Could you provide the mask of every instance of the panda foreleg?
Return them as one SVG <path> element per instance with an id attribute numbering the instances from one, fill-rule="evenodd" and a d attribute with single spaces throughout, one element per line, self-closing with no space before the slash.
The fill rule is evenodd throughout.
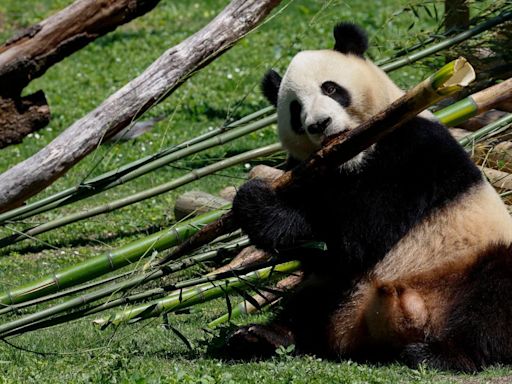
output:
<path id="1" fill-rule="evenodd" d="M 249 236 L 251 240 L 257 247 L 270 252 L 276 249 L 284 249 L 295 246 L 303 241 L 312 240 L 313 236 L 311 227 L 302 210 L 291 201 L 280 196 L 264 180 L 256 178 L 241 186 L 233 202 L 233 211 L 236 219 L 241 227 Z"/>

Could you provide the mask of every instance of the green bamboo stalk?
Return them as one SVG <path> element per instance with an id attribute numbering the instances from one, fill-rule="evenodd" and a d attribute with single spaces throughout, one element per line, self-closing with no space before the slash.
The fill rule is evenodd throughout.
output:
<path id="1" fill-rule="evenodd" d="M 418 52 L 411 54 L 387 64 L 382 65 L 381 67 L 385 72 L 394 70 L 431 55 L 468 39 L 504 22 L 512 19 L 512 12 L 507 11 L 485 22 L 445 40 Z"/>
<path id="2" fill-rule="evenodd" d="M 162 314 L 182 309 L 217 298 L 222 297 L 237 288 L 241 288 L 246 287 L 255 282 L 262 282 L 279 273 L 291 273 L 299 269 L 300 265 L 299 261 L 290 261 L 285 263 L 251 272 L 239 277 L 234 277 L 215 282 L 211 282 L 183 292 L 179 294 L 174 293 L 163 299 L 151 303 L 133 307 L 109 317 L 95 320 L 94 323 L 102 329 L 110 325 L 119 325 L 123 323 L 133 322 L 159 316 Z"/>
<path id="3" fill-rule="evenodd" d="M 17 304 L 7 306 L 0 310 L 0 315 L 38 304 L 57 299 L 97 287 L 122 278 L 135 275 L 133 270 L 99 281 L 86 284 L 73 288 Z M 247 236 L 242 236 L 216 249 L 196 255 L 190 257 L 170 264 L 166 266 L 164 272 L 168 274 L 183 270 L 198 263 L 213 259 L 218 257 L 219 251 L 237 250 L 250 244 Z M 124 281 L 117 285 L 113 286 L 107 291 L 102 291 L 108 295 L 130 288 L 140 280 L 142 276 L 135 276 L 136 282 Z M 142 278 L 145 283 L 160 277 L 152 273 L 147 273 Z M 91 303 L 86 298 L 82 297 L 80 303 Z"/>
<path id="4" fill-rule="evenodd" d="M 64 269 L 44 278 L 13 289 L 0 294 L 0 304 L 9 305 L 20 303 L 38 298 L 90 280 L 133 263 L 155 251 L 160 251 L 176 245 L 197 231 L 206 224 L 215 220 L 221 216 L 224 210 L 222 209 L 204 214 L 144 238 L 130 243 L 114 250 Z"/>
<path id="5" fill-rule="evenodd" d="M 435 112 L 434 114 L 439 120 L 443 124 L 447 126 L 456 126 L 474 116 L 478 114 L 478 107 L 474 101 L 471 97 L 467 97 L 455 103 L 454 103 L 443 109 Z"/>
<path id="6" fill-rule="evenodd" d="M 4 247 L 49 231 L 84 219 L 89 218 L 105 213 L 145 200 L 172 190 L 199 179 L 205 176 L 219 171 L 240 163 L 245 162 L 258 157 L 267 156 L 279 151 L 283 148 L 278 142 L 267 146 L 248 151 L 201 168 L 192 171 L 185 175 L 171 181 L 124 198 L 116 200 L 110 203 L 90 208 L 84 211 L 71 214 L 48 222 L 0 239 L 0 248 Z"/>
<path id="7" fill-rule="evenodd" d="M 436 117 L 444 124 L 448 126 L 455 126 L 463 122 L 472 117 L 491 109 L 497 104 L 509 98 L 512 93 L 512 78 L 509 79 L 475 93 L 435 113 Z"/>
<path id="8" fill-rule="evenodd" d="M 492 123 L 466 136 L 459 140 L 460 144 L 465 147 L 470 147 L 476 143 L 490 136 L 500 132 L 503 130 L 508 128 L 512 122 L 512 113 L 506 115 Z"/>
<path id="9" fill-rule="evenodd" d="M 255 131 L 275 123 L 276 119 L 275 113 L 245 126 L 240 126 L 241 122 L 248 121 L 247 118 L 268 113 L 274 107 L 268 107 L 254 113 L 240 120 L 226 132 L 226 128 L 219 128 L 183 143 L 155 154 L 125 165 L 115 170 L 110 171 L 53 195 L 30 204 L 0 214 L 0 224 L 10 220 L 22 220 L 40 213 L 45 212 L 100 193 L 119 185 L 126 183 L 143 175 L 183 158 L 207 149 L 224 144 Z"/>
<path id="10" fill-rule="evenodd" d="M 170 286 L 151 289 L 146 291 L 114 299 L 110 299 L 103 303 L 90 307 L 86 306 L 105 297 L 109 297 L 115 293 L 124 292 L 131 288 L 138 287 L 151 281 L 200 263 L 214 258 L 218 256 L 219 249 L 186 258 L 168 265 L 161 269 L 152 271 L 123 282 L 69 300 L 0 326 L 0 337 L 4 337 L 61 324 L 75 319 L 104 311 L 116 307 L 165 295 L 170 290 L 181 289 L 209 281 L 216 277 L 211 276 L 200 279 L 192 279 L 180 282 Z M 250 241 L 246 237 L 226 245 L 221 249 L 234 249 L 247 246 Z M 217 275 L 217 278 L 223 278 L 231 272 L 227 272 L 221 275 Z M 67 311 L 72 311 L 59 316 L 55 316 Z"/>
<path id="11" fill-rule="evenodd" d="M 230 313 L 226 313 L 219 317 L 208 323 L 208 328 L 214 328 L 229 321 L 240 317 L 244 315 L 248 315 L 273 303 L 277 301 L 281 297 L 276 294 L 272 294 L 264 297 L 259 303 L 260 307 L 258 308 L 254 307 L 252 304 L 245 300 L 233 307 Z M 254 295 L 253 299 L 257 301 L 258 297 L 262 297 Z"/>

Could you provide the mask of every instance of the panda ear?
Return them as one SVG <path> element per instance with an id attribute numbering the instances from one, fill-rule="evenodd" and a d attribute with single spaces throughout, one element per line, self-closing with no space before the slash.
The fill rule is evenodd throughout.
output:
<path id="1" fill-rule="evenodd" d="M 344 54 L 353 54 L 362 57 L 368 48 L 368 40 L 366 32 L 362 28 L 355 24 L 351 23 L 341 23 L 334 26 L 333 32 L 335 43 L 334 50 L 335 50 Z"/>
<path id="2" fill-rule="evenodd" d="M 270 103 L 277 107 L 278 93 L 282 78 L 276 71 L 271 69 L 266 72 L 263 78 L 261 84 L 262 93 L 267 99 Z"/>

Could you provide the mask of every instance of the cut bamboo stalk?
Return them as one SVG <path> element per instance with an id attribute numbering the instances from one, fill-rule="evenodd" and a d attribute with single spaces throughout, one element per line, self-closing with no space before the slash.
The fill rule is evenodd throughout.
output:
<path id="1" fill-rule="evenodd" d="M 270 155 L 282 150 L 282 146 L 278 142 L 267 146 L 248 151 L 201 168 L 193 170 L 187 174 L 171 181 L 124 198 L 80 212 L 74 213 L 48 222 L 17 233 L 0 239 L 0 248 L 23 240 L 32 238 L 40 234 L 84 219 L 93 217 L 102 214 L 160 195 L 197 180 L 205 176 L 258 157 L 262 157 Z"/>
<path id="2" fill-rule="evenodd" d="M 435 113 L 436 117 L 444 124 L 448 126 L 456 126 L 472 117 L 487 111 L 496 105 L 511 97 L 512 93 L 512 77 L 502 82 L 478 92 L 467 97 Z"/>
<path id="3" fill-rule="evenodd" d="M 222 215 L 223 209 L 218 211 L 210 212 L 151 235 L 104 254 L 74 265 L 66 269 L 59 271 L 40 280 L 21 286 L 0 294 L 0 305 L 11 305 L 38 298 L 90 280 L 133 263 L 155 251 L 160 251 L 176 245 L 181 241 L 197 231 L 207 223 L 215 220 Z"/>
<path id="4" fill-rule="evenodd" d="M 337 166 L 349 160 L 373 144 L 434 103 L 458 91 L 474 80 L 475 74 L 471 65 L 462 57 L 449 63 L 394 102 L 388 108 L 374 116 L 353 130 L 339 134 L 333 138 L 315 154 L 292 170 L 285 173 L 273 182 L 272 186 L 278 193 L 297 180 L 306 179 L 310 182 L 323 173 L 330 167 Z M 217 221 L 208 225 L 185 241 L 166 257 L 159 262 L 164 263 L 181 256 L 225 233 L 235 230 L 238 226 L 231 211 Z"/>
<path id="5" fill-rule="evenodd" d="M 150 172 L 191 155 L 210 148 L 221 145 L 273 124 L 276 120 L 276 113 L 255 122 L 239 128 L 239 124 L 243 119 L 237 122 L 236 128 L 230 128 L 226 133 L 226 129 L 220 128 L 214 133 L 206 132 L 200 140 L 196 138 L 125 165 L 115 170 L 108 172 L 48 197 L 27 205 L 0 214 L 0 224 L 10 220 L 22 220 L 40 213 L 45 212 L 100 193 L 119 185 L 126 183 Z"/>
<path id="6" fill-rule="evenodd" d="M 163 299 L 150 303 L 131 308 L 107 318 L 94 320 L 94 324 L 103 329 L 110 325 L 119 325 L 123 323 L 139 321 L 143 319 L 160 316 L 162 314 L 178 310 L 221 297 L 233 291 L 234 289 L 249 286 L 254 282 L 262 282 L 274 276 L 278 276 L 284 273 L 289 274 L 299 269 L 300 265 L 299 261 L 291 261 L 274 266 L 268 267 L 248 273 L 242 276 L 229 278 L 219 281 L 213 281 L 207 284 L 178 294 L 174 293 Z"/>

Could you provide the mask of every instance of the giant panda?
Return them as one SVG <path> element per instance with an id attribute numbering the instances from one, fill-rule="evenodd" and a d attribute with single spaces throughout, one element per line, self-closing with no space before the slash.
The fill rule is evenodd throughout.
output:
<path id="1" fill-rule="evenodd" d="M 287 297 L 275 318 L 267 324 L 254 324 L 237 329 L 228 337 L 225 348 L 232 357 L 243 358 L 269 356 L 280 346 L 296 345 L 296 351 L 328 357 L 380 363 L 398 360 L 413 367 L 421 363 L 441 370 L 474 371 L 495 363 L 509 363 L 512 358 L 512 220 L 500 198 L 445 127 L 426 113 L 413 119 L 390 135 L 346 163 L 332 167 L 328 174 L 316 176 L 282 193 L 276 194 L 265 180 L 254 179 L 241 186 L 232 205 L 235 218 L 257 247 L 279 255 L 289 255 L 302 259 L 305 277 L 300 287 Z M 404 94 L 384 72 L 364 56 L 368 44 L 365 32 L 353 23 L 341 23 L 334 28 L 335 49 L 302 51 L 293 58 L 283 77 L 273 70 L 268 71 L 262 82 L 263 94 L 278 108 L 278 135 L 292 163 L 305 159 L 318 149 L 330 135 L 352 129 Z M 301 251 L 296 246 L 314 239 L 325 242 L 328 251 Z"/>

